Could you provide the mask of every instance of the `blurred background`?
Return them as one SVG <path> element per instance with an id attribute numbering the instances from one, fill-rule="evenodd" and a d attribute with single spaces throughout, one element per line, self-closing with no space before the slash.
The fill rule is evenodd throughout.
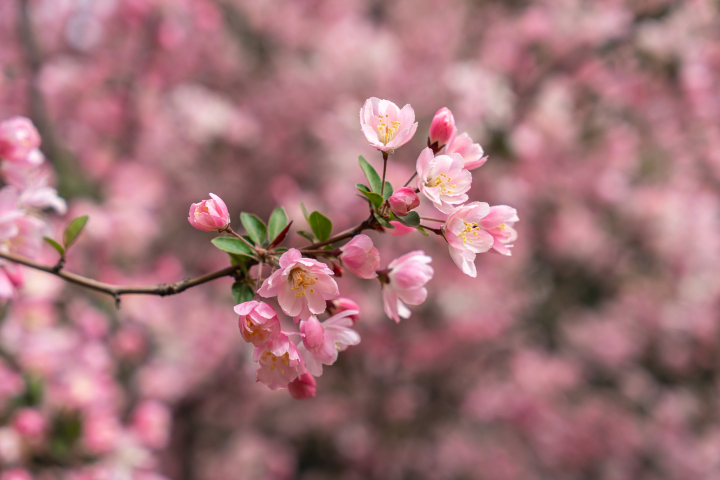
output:
<path id="1" fill-rule="evenodd" d="M 86 231 L 68 258 L 68 270 L 113 283 L 144 284 L 171 282 L 226 266 L 228 258 L 208 242 L 213 236 L 193 229 L 186 220 L 189 205 L 214 193 L 225 199 L 237 227 L 241 210 L 265 217 L 280 204 L 302 229 L 299 201 L 328 215 L 338 232 L 366 218 L 366 205 L 351 193 L 362 176 L 356 160 L 360 153 L 380 169 L 382 160 L 361 133 L 357 114 L 365 99 L 374 96 L 413 106 L 420 126 L 413 140 L 392 156 L 388 179 L 399 186 L 412 174 L 434 112 L 450 107 L 459 127 L 484 147 L 490 161 L 475 172 L 470 199 L 517 207 L 521 221 L 513 256 L 478 255 L 478 278 L 465 277 L 450 260 L 445 243 L 437 237 L 370 235 L 381 250 L 381 266 L 408 250 L 423 249 L 434 257 L 428 300 L 397 326 L 383 315 L 378 283 L 342 276 L 340 292 L 360 303 L 362 344 L 351 348 L 318 379 L 318 397 L 300 402 L 255 382 L 251 352 L 238 333 L 228 278 L 167 298 L 124 297 L 119 311 L 109 299 L 28 270 L 21 296 L 3 306 L 0 334 L 0 463 L 7 479 L 348 480 L 371 479 L 605 480 L 720 479 L 720 200 L 720 4 L 710 0 L 502 0 L 4 0 L 0 2 L 0 120 L 19 114 L 32 118 L 43 136 L 42 149 L 57 170 L 57 186 L 71 207 L 67 218 L 57 218 L 57 232 L 73 215 L 91 215 Z M 47 246 L 46 264 L 57 259 Z M 290 245 L 305 245 L 294 233 Z"/>

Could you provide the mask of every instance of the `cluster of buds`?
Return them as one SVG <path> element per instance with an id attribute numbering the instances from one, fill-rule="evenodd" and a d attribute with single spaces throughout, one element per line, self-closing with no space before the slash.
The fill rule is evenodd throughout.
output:
<path id="1" fill-rule="evenodd" d="M 304 213 L 313 233 L 299 232 L 312 243 L 300 249 L 280 247 L 292 226 L 281 206 L 274 211 L 267 224 L 255 215 L 242 213 L 239 219 L 248 234 L 242 235 L 232 231 L 229 210 L 220 197 L 210 193 L 211 198 L 191 206 L 188 219 L 192 226 L 203 231 L 215 231 L 227 235 L 212 241 L 217 247 L 229 253 L 233 263 L 247 273 L 233 285 L 241 337 L 254 347 L 253 361 L 257 363 L 256 379 L 273 390 L 287 388 L 295 399 L 315 396 L 317 385 L 315 378 L 323 374 L 323 365 L 333 365 L 340 352 L 361 341 L 354 327 L 359 315 L 357 303 L 341 297 L 335 277 L 343 268 L 363 279 L 378 279 L 381 283 L 384 312 L 396 322 L 411 315 L 408 305 L 421 305 L 427 297 L 426 285 L 433 277 L 432 258 L 420 250 L 409 252 L 391 261 L 385 269 L 380 269 L 380 253 L 364 230 L 386 231 L 395 235 L 419 231 L 427 235 L 428 230 L 444 237 L 449 245 L 451 257 L 464 273 L 476 277 L 475 254 L 493 250 L 507 255 L 516 235 L 511 223 L 517 221 L 516 210 L 505 206 L 492 207 L 482 202 L 466 203 L 472 180 L 471 170 L 486 163 L 482 148 L 465 133 L 458 136 L 453 116 L 449 109 L 443 107 L 435 116 L 430 127 L 428 146 L 418 156 L 416 188 L 406 186 L 396 189 L 384 180 L 389 156 L 412 139 L 418 125 L 411 105 L 400 108 L 390 101 L 370 97 L 360 111 L 361 129 L 371 145 L 381 151 L 384 163 L 382 177 L 362 156 L 359 163 L 370 185 L 357 185 L 370 207 L 370 217 L 355 228 L 332 237 L 332 222 L 319 212 Z M 420 224 L 422 218 L 415 210 L 420 204 L 419 192 L 448 218 L 444 220 L 425 219 L 444 223 L 439 229 Z M 274 298 L 283 313 L 292 319 L 299 331 L 284 330 L 276 309 L 264 300 Z M 256 279 L 249 278 L 251 266 L 256 270 Z M 268 267 L 272 269 L 268 277 L 263 276 Z M 330 316 L 322 322 L 319 317 L 325 314 Z"/>
<path id="2" fill-rule="evenodd" d="M 43 214 L 48 210 L 53 210 L 60 214 L 64 214 L 67 208 L 65 202 L 50 185 L 51 171 L 39 149 L 41 136 L 28 118 L 15 116 L 0 123 L 0 177 L 5 184 L 0 190 L 0 252 L 7 254 L 17 254 L 34 259 L 39 253 L 43 239 L 49 232 L 49 227 Z M 0 259 L 0 299 L 7 299 L 13 297 L 15 290 L 23 282 L 22 271 L 18 265 Z"/>

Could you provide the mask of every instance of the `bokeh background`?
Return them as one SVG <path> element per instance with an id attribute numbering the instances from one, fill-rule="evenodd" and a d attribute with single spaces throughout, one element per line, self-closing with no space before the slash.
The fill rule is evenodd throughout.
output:
<path id="1" fill-rule="evenodd" d="M 299 401 L 255 383 L 250 351 L 238 334 L 228 278 L 167 298 L 124 298 L 118 311 L 111 300 L 27 270 L 22 294 L 2 307 L 0 331 L 0 464 L 6 479 L 37 479 L 460 480 L 710 480 L 720 478 L 720 43 L 720 4 L 709 0 L 503 0 L 1 0 L 0 5 L 0 120 L 19 114 L 31 117 L 43 135 L 43 150 L 56 169 L 58 190 L 70 203 L 69 217 L 56 219 L 57 231 L 73 215 L 90 214 L 87 230 L 70 255 L 68 269 L 110 282 L 140 284 L 171 282 L 227 265 L 227 258 L 186 222 L 188 207 L 213 192 L 226 200 L 236 226 L 240 210 L 266 216 L 280 204 L 301 227 L 300 201 L 332 218 L 338 231 L 365 219 L 366 205 L 351 192 L 362 176 L 356 161 L 361 153 L 379 168 L 382 157 L 367 144 L 359 128 L 358 111 L 366 98 L 374 96 L 413 106 L 420 124 L 414 140 L 393 155 L 388 178 L 397 186 L 410 177 L 435 110 L 448 105 L 460 128 L 482 144 L 491 160 L 475 172 L 470 199 L 517 207 L 521 221 L 513 256 L 479 255 L 476 280 L 457 270 L 440 238 L 370 234 L 380 248 L 382 264 L 414 248 L 434 256 L 429 300 L 398 326 L 383 316 L 378 283 L 342 277 L 341 292 L 361 303 L 361 345 L 349 349 L 319 379 L 316 399 Z M 26 438 L 18 430 L 18 415 L 26 407 L 40 413 L 47 426 L 40 438 Z M 48 246 L 44 260 L 56 259 Z"/>

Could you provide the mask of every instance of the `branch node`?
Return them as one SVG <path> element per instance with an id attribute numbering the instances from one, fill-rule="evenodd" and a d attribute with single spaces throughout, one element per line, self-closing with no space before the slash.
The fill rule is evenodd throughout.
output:
<path id="1" fill-rule="evenodd" d="M 115 306 L 117 310 L 120 310 L 121 306 L 121 298 L 120 294 L 116 293 L 112 293 L 112 295 L 115 301 Z"/>

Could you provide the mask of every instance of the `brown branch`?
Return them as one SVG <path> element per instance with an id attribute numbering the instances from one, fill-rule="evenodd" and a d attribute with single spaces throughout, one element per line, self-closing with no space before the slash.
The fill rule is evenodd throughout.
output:
<path id="1" fill-rule="evenodd" d="M 192 287 L 206 283 L 216 279 L 237 274 L 241 267 L 234 265 L 197 277 L 189 279 L 185 279 L 175 283 L 146 286 L 127 286 L 115 285 L 97 281 L 65 270 L 56 270 L 54 266 L 46 265 L 36 262 L 26 257 L 5 253 L 0 253 L 1 258 L 59 277 L 68 282 L 93 290 L 113 296 L 117 301 L 121 295 L 133 294 L 140 295 L 152 295 L 165 296 L 177 294 Z"/>

